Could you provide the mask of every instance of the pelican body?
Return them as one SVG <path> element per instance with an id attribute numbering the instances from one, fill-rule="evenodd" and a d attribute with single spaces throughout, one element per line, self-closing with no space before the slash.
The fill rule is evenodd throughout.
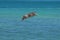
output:
<path id="1" fill-rule="evenodd" d="M 30 12 L 32 13 L 27 14 L 22 17 L 22 21 L 23 20 L 36 15 L 34 12 Z"/>

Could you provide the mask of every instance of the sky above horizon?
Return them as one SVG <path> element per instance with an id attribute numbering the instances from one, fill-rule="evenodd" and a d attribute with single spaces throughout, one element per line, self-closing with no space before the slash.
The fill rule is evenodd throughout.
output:
<path id="1" fill-rule="evenodd" d="M 0 0 L 1 1 L 60 1 L 60 0 Z"/>

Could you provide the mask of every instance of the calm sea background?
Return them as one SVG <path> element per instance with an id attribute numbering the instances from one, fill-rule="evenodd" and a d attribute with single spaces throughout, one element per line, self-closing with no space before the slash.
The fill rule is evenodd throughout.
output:
<path id="1" fill-rule="evenodd" d="M 40 2 L 36 1 L 38 2 L 34 2 L 30 1 L 31 2 L 25 1 L 27 2 L 23 1 L 0 1 L 0 40 L 60 40 L 60 2 L 58 1 L 54 1 L 50 2 L 52 1 L 48 1 L 42 2 L 43 1 Z M 27 19 L 23 21 L 21 21 L 22 16 L 29 13 L 30 12 L 32 12 L 35 11 L 37 15 L 37 16 L 32 17 Z"/>

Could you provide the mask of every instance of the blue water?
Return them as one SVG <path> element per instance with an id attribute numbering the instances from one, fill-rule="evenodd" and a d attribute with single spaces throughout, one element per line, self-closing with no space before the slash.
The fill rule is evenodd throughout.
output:
<path id="1" fill-rule="evenodd" d="M 0 1 L 0 8 L 60 8 L 60 1 L 51 1 L 53 2 L 49 1 L 39 1 L 41 2 L 37 1 L 38 2 L 34 1 L 36 2 L 30 1 L 31 2 L 27 1 Z"/>
<path id="2" fill-rule="evenodd" d="M 11 18 L 4 18 L 6 19 L 2 18 L 2 20 L 0 17 L 0 40 L 60 40 L 60 19 L 58 18 L 35 18 L 28 20 L 21 22 L 23 21 L 16 20 L 15 18 L 11 19 L 13 18 L 9 19 Z"/>
<path id="3" fill-rule="evenodd" d="M 25 3 L 20 2 L 22 3 L 18 2 L 0 2 L 0 6 L 1 4 L 0 9 L 0 40 L 60 40 L 60 7 L 59 9 L 60 5 L 59 6 L 60 3 L 58 2 L 51 2 L 53 3 L 45 2 L 41 2 L 41 5 L 40 2 L 36 2 L 36 4 L 32 2 L 33 3 L 26 2 L 28 3 L 23 2 Z M 22 16 L 30 12 L 31 12 L 34 11 L 36 12 L 38 16 L 35 16 L 30 18 L 23 21 L 21 21 Z M 23 5 L 24 4 L 26 5 Z M 36 8 L 33 8 L 34 7 Z"/>

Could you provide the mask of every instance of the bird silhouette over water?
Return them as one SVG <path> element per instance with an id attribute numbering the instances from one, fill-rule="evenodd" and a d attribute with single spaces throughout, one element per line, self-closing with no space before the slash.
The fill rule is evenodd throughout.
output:
<path id="1" fill-rule="evenodd" d="M 27 19 L 27 18 L 35 16 L 37 14 L 34 12 L 30 12 L 32 13 L 29 13 L 23 16 L 22 19 L 23 20 Z"/>

